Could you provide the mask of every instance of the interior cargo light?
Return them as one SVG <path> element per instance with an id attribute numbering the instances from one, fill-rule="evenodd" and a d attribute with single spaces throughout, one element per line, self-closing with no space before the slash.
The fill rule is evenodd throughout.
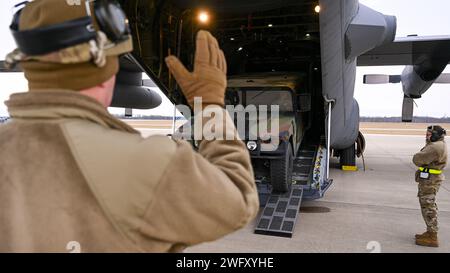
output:
<path id="1" fill-rule="evenodd" d="M 320 5 L 316 5 L 314 9 L 316 13 L 320 13 L 321 8 Z"/>
<path id="2" fill-rule="evenodd" d="M 198 18 L 198 19 L 200 23 L 205 24 L 209 23 L 210 17 L 209 13 L 205 11 L 203 11 L 199 13 Z"/>

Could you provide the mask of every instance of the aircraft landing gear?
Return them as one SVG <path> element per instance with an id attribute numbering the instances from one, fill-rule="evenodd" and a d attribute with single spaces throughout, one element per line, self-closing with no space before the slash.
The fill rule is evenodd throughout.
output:
<path id="1" fill-rule="evenodd" d="M 340 158 L 340 162 L 341 168 L 346 169 L 344 168 L 351 167 L 355 167 L 356 165 L 356 151 L 355 144 L 354 144 L 348 148 L 339 151 Z"/>

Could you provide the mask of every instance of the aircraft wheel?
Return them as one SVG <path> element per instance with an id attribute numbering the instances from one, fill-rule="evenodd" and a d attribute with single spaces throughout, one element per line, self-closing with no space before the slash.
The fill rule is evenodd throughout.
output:
<path id="1" fill-rule="evenodd" d="M 271 182 L 274 192 L 287 192 L 289 189 L 292 182 L 293 160 L 294 160 L 293 155 L 292 147 L 289 142 L 286 149 L 285 156 L 281 159 L 275 160 L 271 160 L 270 165 L 270 170 Z"/>

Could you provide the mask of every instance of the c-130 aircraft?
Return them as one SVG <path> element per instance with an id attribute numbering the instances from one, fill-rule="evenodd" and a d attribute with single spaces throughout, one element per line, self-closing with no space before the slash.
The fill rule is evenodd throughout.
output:
<path id="1" fill-rule="evenodd" d="M 412 121 L 413 99 L 417 99 L 430 88 L 433 83 L 450 83 L 450 76 L 441 74 L 450 61 L 450 37 L 409 37 L 395 40 L 397 22 L 395 16 L 386 16 L 361 4 L 356 0 L 185 0 L 118 0 L 128 17 L 134 43 L 134 52 L 122 58 L 113 105 L 117 107 L 144 109 L 154 108 L 161 103 L 161 98 L 144 87 L 148 82 L 142 80 L 142 72 L 146 73 L 152 80 L 174 104 L 186 104 L 182 95 L 163 62 L 167 55 L 175 55 L 187 64 L 192 64 L 195 52 L 195 34 L 199 29 L 210 30 L 218 40 L 227 57 L 229 76 L 229 89 L 227 93 L 227 103 L 238 104 L 251 103 L 252 92 L 267 91 L 268 96 L 258 99 L 268 105 L 276 103 L 278 96 L 289 94 L 291 106 L 287 108 L 280 122 L 280 145 L 276 151 L 265 152 L 260 149 L 261 141 L 246 141 L 250 152 L 261 194 L 267 193 L 264 212 L 256 227 L 257 233 L 291 236 L 301 199 L 316 199 L 322 197 L 331 184 L 329 177 L 329 160 L 332 154 L 339 157 L 343 170 L 354 170 L 356 166 L 356 156 L 362 154 L 365 146 L 364 139 L 359 130 L 359 107 L 354 95 L 356 66 L 406 65 L 403 75 L 366 75 L 364 81 L 369 84 L 402 82 L 405 95 L 403 113 L 403 121 Z M 269 196 L 272 188 L 277 191 Z"/>

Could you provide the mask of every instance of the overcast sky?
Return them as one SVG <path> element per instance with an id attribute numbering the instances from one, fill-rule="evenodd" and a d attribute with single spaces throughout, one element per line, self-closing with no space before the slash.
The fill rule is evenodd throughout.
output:
<path id="1" fill-rule="evenodd" d="M 360 0 L 360 2 L 376 10 L 388 15 L 396 15 L 398 24 L 397 37 L 403 37 L 410 34 L 427 35 L 450 35 L 450 17 L 448 13 L 450 9 L 450 0 Z M 357 79 L 355 91 L 355 96 L 360 105 L 361 116 L 400 116 L 403 96 L 401 85 L 362 85 L 363 74 L 401 74 L 404 67 L 360 67 L 357 71 Z M 420 100 L 416 100 L 418 107 L 415 111 L 415 115 L 439 117 L 450 117 L 450 85 L 434 85 Z M 23 0 L 0 0 L 0 37 L 2 37 L 0 45 L 0 59 L 4 59 L 5 55 L 14 48 L 14 43 L 8 29 L 12 16 L 11 6 Z M 21 73 L 0 73 L 0 102 L 2 102 L 8 98 L 11 93 L 27 90 L 27 85 Z M 157 109 L 137 113 L 171 115 L 173 111 L 169 101 L 165 99 L 163 105 Z M 0 103 L 0 115 L 6 115 L 6 107 Z M 115 109 L 111 111 L 122 113 L 124 111 Z M 444 71 L 450 74 L 450 66 Z"/>

